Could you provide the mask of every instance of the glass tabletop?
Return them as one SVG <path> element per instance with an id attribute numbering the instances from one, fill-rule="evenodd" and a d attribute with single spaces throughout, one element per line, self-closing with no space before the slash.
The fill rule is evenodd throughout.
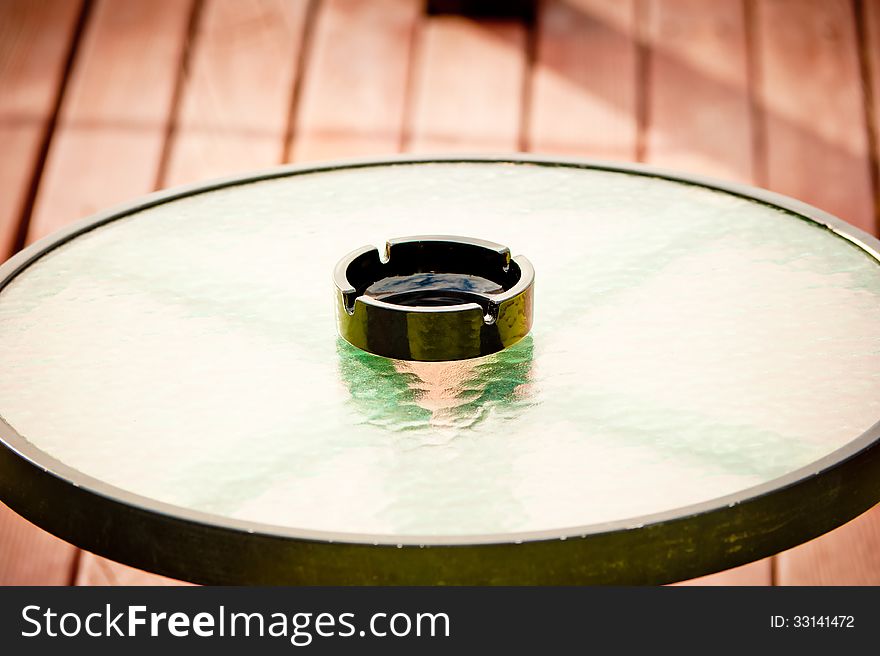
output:
<path id="1" fill-rule="evenodd" d="M 86 476 L 150 499 L 227 518 L 297 529 L 395 537 L 487 535 L 550 530 L 573 535 L 584 526 L 668 512 L 747 490 L 808 466 L 859 437 L 880 419 L 880 268 L 873 254 L 823 226 L 762 202 L 698 185 L 622 171 L 486 161 L 405 163 L 327 170 L 211 189 L 149 207 L 80 235 L 32 262 L 0 292 L 0 416 L 30 444 Z M 338 259 L 356 247 L 420 233 L 459 235 L 499 242 L 535 265 L 535 315 L 531 335 L 507 350 L 482 358 L 445 364 L 393 361 L 359 351 L 336 336 L 331 272 Z"/>

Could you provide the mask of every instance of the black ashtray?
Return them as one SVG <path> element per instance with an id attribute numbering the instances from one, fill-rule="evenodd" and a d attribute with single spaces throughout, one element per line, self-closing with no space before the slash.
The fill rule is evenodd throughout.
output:
<path id="1" fill-rule="evenodd" d="M 458 360 L 488 355 L 516 343 L 528 333 L 532 325 L 534 269 L 524 256 L 511 257 L 508 247 L 482 240 L 448 236 L 419 236 L 388 240 L 383 258 L 376 247 L 366 246 L 349 254 L 338 263 L 334 272 L 337 300 L 337 322 L 339 334 L 351 344 L 376 355 L 405 360 L 430 361 Z"/>

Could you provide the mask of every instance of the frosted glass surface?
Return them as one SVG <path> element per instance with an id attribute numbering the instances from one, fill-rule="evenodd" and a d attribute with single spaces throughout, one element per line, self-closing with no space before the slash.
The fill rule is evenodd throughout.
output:
<path id="1" fill-rule="evenodd" d="M 461 535 L 563 528 L 665 511 L 742 490 L 807 465 L 857 437 L 880 418 L 880 271 L 875 260 L 848 242 L 796 216 L 728 194 L 658 179 L 589 170 L 489 163 L 401 165 L 303 175 L 210 192 L 155 207 L 79 237 L 31 266 L 0 294 L 0 414 L 35 446 L 90 476 L 153 499 L 226 516 L 300 528 L 396 535 Z M 416 234 L 460 234 L 503 243 L 532 260 L 537 274 L 533 333 L 513 348 L 485 358 L 454 363 L 407 363 L 370 356 L 339 340 L 335 332 L 331 271 L 338 258 L 363 244 Z"/>

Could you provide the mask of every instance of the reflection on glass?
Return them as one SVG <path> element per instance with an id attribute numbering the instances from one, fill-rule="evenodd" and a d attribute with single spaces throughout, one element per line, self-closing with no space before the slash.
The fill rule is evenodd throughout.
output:
<path id="1" fill-rule="evenodd" d="M 451 433 L 474 426 L 494 412 L 504 412 L 529 403 L 533 352 L 532 336 L 527 336 L 515 345 L 486 357 L 450 362 L 421 362 L 394 360 L 370 354 L 349 344 L 340 337 L 337 341 L 339 372 L 351 395 L 351 399 L 366 423 L 397 431 L 416 431 L 429 428 L 434 429 L 433 438 Z"/>

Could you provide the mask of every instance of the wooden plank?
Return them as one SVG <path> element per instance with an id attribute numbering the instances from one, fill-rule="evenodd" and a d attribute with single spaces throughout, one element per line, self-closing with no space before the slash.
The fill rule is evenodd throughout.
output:
<path id="1" fill-rule="evenodd" d="M 418 16 L 417 2 L 387 2 L 369 6 L 349 1 L 330 3 L 319 10 L 319 21 L 313 43 L 318 51 L 350 42 L 354 49 L 309 58 L 312 64 L 307 80 L 313 80 L 303 93 L 304 116 L 294 134 L 291 150 L 299 157 L 314 157 L 331 151 L 336 157 L 363 153 L 365 145 L 373 145 L 381 150 L 369 154 L 379 154 L 398 148 L 401 139 L 405 92 L 412 27 Z M 256 126 L 239 122 L 240 117 L 233 113 L 224 114 L 226 120 L 209 132 L 212 139 L 224 142 L 222 153 L 214 144 L 212 159 L 200 170 L 200 158 L 193 158 L 187 150 L 193 148 L 192 135 L 202 136 L 212 124 L 201 120 L 198 113 L 191 112 L 187 121 L 182 121 L 171 154 L 169 169 L 172 184 L 201 176 L 210 169 L 213 174 L 224 173 L 223 166 L 238 167 L 236 146 L 247 147 L 249 134 Z M 205 94 L 199 103 L 223 103 L 226 97 L 243 92 L 239 86 L 212 81 L 225 76 L 225 68 L 220 60 L 202 55 L 203 48 L 218 47 L 202 40 L 200 29 L 194 53 L 193 79 L 200 77 L 200 81 L 186 82 L 183 105 L 195 106 L 198 102 L 190 99 L 190 94 Z M 170 580 L 126 567 L 89 554 L 84 554 L 78 584 L 170 584 Z M 322 109 L 339 106 L 348 108 L 342 115 L 372 116 L 374 121 L 366 123 L 367 131 L 358 131 L 360 127 L 338 123 L 340 115 L 329 115 L 329 122 L 320 119 Z M 342 73 L 360 45 L 377 51 L 377 58 L 360 63 L 358 80 L 347 80 Z M 273 103 L 265 103 L 262 111 L 279 116 L 287 106 L 289 95 L 276 94 Z M 302 43 L 297 21 L 287 21 L 288 33 L 284 39 L 291 44 Z M 251 61 L 252 66 L 268 66 L 274 56 L 267 49 L 263 53 L 264 61 Z M 273 149 L 276 158 L 254 162 L 254 167 L 275 164 L 280 150 Z M 257 99 L 268 96 L 254 87 L 249 91 Z M 326 131 L 328 126 L 343 127 L 339 130 Z M 297 61 L 296 53 L 291 53 L 288 60 Z M 372 95 L 381 90 L 383 99 Z M 401 57 L 402 64 L 389 60 Z M 383 43 L 368 45 L 378 38 Z M 397 116 L 396 125 L 388 116 Z M 184 167 L 178 159 L 188 161 Z M 288 90 L 294 82 L 291 75 Z M 242 81 L 242 87 L 251 81 Z"/>
<path id="2" fill-rule="evenodd" d="M 0 156 L 0 227 L 0 262 L 12 254 L 28 199 L 48 127 L 57 104 L 67 59 L 82 8 L 80 2 L 57 0 L 37 3 L 26 0 L 11 0 L 0 4 L 0 129 L 0 143 L 4 144 Z"/>
<path id="3" fill-rule="evenodd" d="M 299 0 L 208 0 L 203 8 L 193 41 L 190 72 L 182 88 L 180 118 L 170 146 L 167 173 L 162 183 L 172 185 L 233 173 L 242 169 L 266 167 L 281 163 L 292 91 L 297 74 L 308 4 Z M 184 583 L 132 568 L 89 553 L 83 553 L 76 581 L 77 585 L 180 585 Z"/>
<path id="4" fill-rule="evenodd" d="M 356 0 L 326 0 L 320 6 L 313 33 L 308 71 L 304 78 L 302 96 L 290 151 L 296 161 L 396 153 L 401 146 L 413 37 L 422 9 L 421 0 L 383 0 L 367 3 Z"/>
<path id="5" fill-rule="evenodd" d="M 146 572 L 82 551 L 77 572 L 74 581 L 74 585 L 81 586 L 116 586 L 120 585 L 141 586 L 188 586 L 192 584 Z"/>
<path id="6" fill-rule="evenodd" d="M 518 149 L 522 111 L 522 97 L 526 71 L 526 29 L 520 21 L 472 20 L 456 16 L 441 15 L 425 17 L 414 64 L 410 134 L 406 144 L 407 150 L 418 152 L 463 151 L 512 151 Z"/>
<path id="7" fill-rule="evenodd" d="M 766 183 L 770 188 L 814 204 L 869 232 L 875 227 L 869 167 L 868 145 L 852 4 L 847 0 L 757 0 L 754 13 L 758 80 L 757 97 L 763 114 L 766 149 Z"/>
<path id="8" fill-rule="evenodd" d="M 178 125 L 173 141 L 164 187 L 276 164 L 281 161 L 290 113 L 291 96 L 298 67 L 304 23 L 309 3 L 301 0 L 210 0 L 205 4 L 195 37 L 192 64 L 185 85 Z"/>
<path id="9" fill-rule="evenodd" d="M 28 240 L 32 241 L 95 211 L 153 190 L 169 120 L 177 69 L 181 59 L 192 3 L 175 0 L 158 0 L 149 3 L 105 0 L 96 4 L 69 82 L 69 93 L 63 104 L 56 135 L 53 140 L 28 233 Z"/>
<path id="10" fill-rule="evenodd" d="M 640 99 L 646 103 L 647 124 L 643 126 L 646 158 L 650 163 L 716 174 L 740 180 L 751 180 L 751 129 L 748 97 L 745 29 L 741 2 L 660 1 L 651 3 L 606 3 L 590 0 L 545 2 L 539 17 L 528 142 L 532 149 L 595 157 L 637 160 Z M 688 585 L 757 585 L 770 583 L 771 564 L 769 559 L 684 583 Z M 643 39 L 647 64 L 642 78 L 639 67 L 639 39 Z"/>
<path id="11" fill-rule="evenodd" d="M 708 3 L 703 0 L 653 0 L 646 8 L 644 36 L 649 50 L 647 71 L 648 97 L 645 160 L 653 164 L 750 183 L 754 182 L 752 168 L 752 135 L 748 81 L 748 65 L 743 4 L 741 0 L 718 0 Z"/>
<path id="12" fill-rule="evenodd" d="M 375 144 L 381 153 L 397 147 L 401 140 L 407 66 L 395 67 L 383 57 L 378 57 L 369 64 L 366 78 L 357 83 L 368 86 L 373 78 L 385 77 L 382 86 L 386 89 L 399 88 L 400 92 L 385 97 L 384 109 L 389 115 L 398 117 L 396 125 L 383 118 L 385 131 L 375 132 L 376 123 L 369 124 L 372 130 L 365 134 L 355 129 L 348 139 L 346 131 L 326 133 L 327 122 L 305 120 L 294 134 L 293 152 L 310 156 L 331 151 L 340 156 L 363 153 L 365 143 Z M 187 150 L 191 148 L 191 133 L 204 134 L 211 123 L 201 121 L 198 114 L 191 114 L 189 121 L 183 122 L 172 152 L 169 169 L 174 183 L 189 177 L 200 177 L 205 170 L 224 174 L 223 166 L 238 167 L 236 144 L 246 145 L 248 134 L 235 134 L 242 130 L 239 115 L 229 112 L 221 126 L 213 125 L 210 132 L 216 140 L 236 140 L 224 146 L 224 151 L 213 150 L 218 161 L 206 162 L 203 169 Z M 331 75 L 335 66 L 344 66 L 345 60 L 315 58 L 313 78 L 320 76 L 310 92 L 314 111 L 339 103 L 353 111 L 363 110 L 369 114 L 375 100 L 369 90 L 359 89 L 353 84 L 324 84 L 323 75 Z M 81 585 L 171 585 L 183 583 L 144 572 L 86 553 L 83 557 L 77 581 Z M 336 40 L 343 32 L 355 44 L 369 43 L 381 26 L 377 16 L 365 21 L 351 19 L 367 8 L 362 3 L 332 2 L 324 13 L 324 30 Z M 201 55 L 201 49 L 215 47 L 200 40 L 196 47 L 195 60 L 204 62 L 200 71 L 196 63 L 194 77 L 203 76 L 203 81 L 187 83 L 184 92 L 184 104 L 197 102 L 187 99 L 188 95 L 210 93 L 221 104 L 226 97 L 243 92 L 237 85 L 224 85 L 222 94 L 215 91 L 221 84 L 212 84 L 209 80 L 224 76 L 225 68 L 220 60 Z M 408 61 L 411 42 L 411 27 L 403 30 L 399 22 L 405 19 L 416 21 L 416 2 L 387 2 L 384 6 L 390 20 L 398 23 L 395 29 L 380 37 L 397 39 L 403 42 L 380 46 Z M 281 41 L 300 45 L 305 14 L 300 14 L 298 19 L 287 23 L 289 32 Z M 270 116 L 285 107 L 288 97 L 283 94 L 276 94 L 274 103 L 264 107 Z M 255 162 L 257 167 L 276 163 L 281 150 L 265 149 L 268 160 Z M 252 60 L 251 66 L 267 66 L 273 59 L 265 51 L 263 61 Z M 270 96 L 255 88 L 250 90 L 258 99 Z M 399 78 L 391 76 L 386 64 L 391 64 Z M 177 162 L 178 157 L 189 161 L 185 167 Z M 241 86 L 250 86 L 251 81 L 242 81 Z M 297 61 L 296 53 L 291 53 L 291 61 Z M 279 146 L 281 133 L 276 131 Z M 239 46 L 247 49 L 246 42 Z"/>
<path id="13" fill-rule="evenodd" d="M 857 18 L 861 26 L 859 35 L 867 94 L 869 127 L 873 134 L 873 183 L 875 219 L 873 235 L 880 235 L 880 173 L 877 166 L 880 161 L 880 0 L 865 0 L 857 3 L 859 14 Z"/>
<path id="14" fill-rule="evenodd" d="M 537 54 L 530 101 L 532 110 L 526 141 L 532 148 L 566 153 L 635 159 L 637 128 L 636 111 L 635 22 L 631 6 L 581 1 L 576 4 L 550 2 L 542 4 L 537 37 Z M 414 134 L 420 137 L 414 148 L 445 147 L 475 149 L 487 142 L 480 137 L 457 136 L 451 124 L 434 119 L 433 113 L 415 112 Z M 757 585 L 770 583 L 770 560 L 757 563 L 689 582 L 701 585 Z M 457 97 L 458 82 L 425 70 L 429 65 L 422 62 L 421 79 L 417 79 L 418 92 L 429 98 Z M 473 59 L 471 76 L 488 75 Z M 746 118 L 745 128 L 748 145 L 748 102 L 743 102 L 741 108 Z M 617 77 L 604 75 L 608 65 L 616 66 Z M 573 120 L 580 109 L 587 120 Z M 512 129 L 506 138 L 509 148 L 514 136 Z M 443 52 L 434 52 L 433 57 L 442 57 Z M 746 99 L 745 87 L 739 90 Z M 586 33 L 597 37 L 583 38 Z"/>
<path id="15" fill-rule="evenodd" d="M 880 505 L 832 532 L 778 556 L 778 585 L 880 585 Z"/>
<path id="16" fill-rule="evenodd" d="M 875 227 L 869 162 L 868 141 L 860 75 L 854 16 L 851 3 L 841 0 L 808 1 L 761 0 L 755 5 L 754 26 L 757 39 L 759 98 L 765 118 L 767 186 L 819 206 L 869 231 Z M 820 538 L 778 556 L 778 584 L 880 584 L 880 508 Z"/>
<path id="17" fill-rule="evenodd" d="M 0 3 L 0 119 L 0 190 L 0 260 L 5 260 L 14 251 L 21 221 L 25 219 L 33 179 L 38 173 L 39 160 L 62 85 L 68 54 L 72 45 L 81 11 L 81 3 L 64 0 L 36 3 L 24 0 Z M 69 545 L 29 523 L 0 503 L 0 585 L 55 585 L 69 583 L 76 551 Z"/>
<path id="18" fill-rule="evenodd" d="M 862 171 L 867 170 L 869 161 L 856 105 L 860 101 L 853 97 L 859 89 L 854 28 L 849 7 L 829 3 L 824 6 L 811 6 L 809 12 L 798 16 L 799 28 L 807 39 L 819 32 L 823 36 L 812 58 L 820 60 L 818 71 L 808 73 L 787 60 L 774 62 L 777 68 L 786 70 L 792 75 L 816 75 L 820 81 L 815 84 L 829 96 L 826 104 L 834 102 L 834 106 L 819 108 L 815 129 L 825 141 L 819 142 L 829 149 L 827 133 L 834 111 L 840 111 L 838 131 L 844 132 L 834 140 L 844 152 L 835 156 L 839 171 L 836 186 L 844 193 L 852 193 L 854 197 L 848 202 L 840 202 L 839 215 L 876 234 L 878 227 L 868 208 L 871 203 L 870 189 L 863 179 Z M 880 585 L 880 506 L 834 531 L 779 556 L 779 583 L 789 585 Z M 868 99 L 874 127 L 880 117 L 880 6 L 876 1 L 863 2 L 863 34 L 867 42 L 863 46 L 867 77 L 872 93 Z M 806 201 L 821 204 L 824 199 L 821 189 L 810 192 L 810 184 L 820 185 L 823 169 L 812 174 L 804 168 L 797 169 L 803 179 L 798 182 Z M 760 28 L 778 16 L 781 7 L 770 5 L 762 8 Z M 815 135 L 801 137 L 808 142 L 801 149 L 818 148 Z M 772 50 L 765 55 L 778 61 L 783 55 Z M 769 133 L 773 124 L 768 121 L 768 145 L 773 135 Z M 800 65 L 818 65 L 812 60 Z M 841 94 L 844 98 L 830 99 Z M 784 135 L 795 131 L 789 128 Z"/>
<path id="19" fill-rule="evenodd" d="M 754 182 L 752 166 L 753 152 L 745 15 L 742 0 L 720 0 L 708 3 L 697 0 L 653 0 L 642 5 L 641 30 L 647 53 L 644 140 L 644 160 L 651 164 L 750 183 Z M 681 585 L 768 585 L 772 583 L 773 561 L 769 558 L 739 567 L 684 582 Z"/>
<path id="20" fill-rule="evenodd" d="M 713 574 L 673 584 L 679 586 L 766 586 L 772 584 L 773 558 L 766 558 L 759 561 Z"/>
<path id="21" fill-rule="evenodd" d="M 633 0 L 611 3 L 600 0 L 549 0 L 541 4 L 537 24 L 535 56 L 532 78 L 528 132 L 525 140 L 529 150 L 632 161 L 636 155 L 637 131 L 637 49 L 634 4 Z"/>
<path id="22" fill-rule="evenodd" d="M 77 549 L 69 544 L 40 529 L 15 513 L 5 505 L 0 504 L 0 585 L 67 585 L 74 579 L 77 556 Z"/>
<path id="23" fill-rule="evenodd" d="M 28 242 L 100 208 L 150 191 L 153 187 L 167 127 L 176 70 L 179 64 L 191 8 L 190 3 L 162 0 L 151 4 L 132 2 L 99 2 L 94 6 L 70 79 L 38 192 L 28 231 Z M 76 551 L 69 545 L 54 540 L 52 552 L 33 546 L 46 539 L 37 528 L 29 526 L 30 536 L 18 539 L 20 562 L 12 565 L 27 572 L 50 574 L 66 562 L 62 580 L 55 576 L 48 582 L 65 583 L 70 581 Z"/>

